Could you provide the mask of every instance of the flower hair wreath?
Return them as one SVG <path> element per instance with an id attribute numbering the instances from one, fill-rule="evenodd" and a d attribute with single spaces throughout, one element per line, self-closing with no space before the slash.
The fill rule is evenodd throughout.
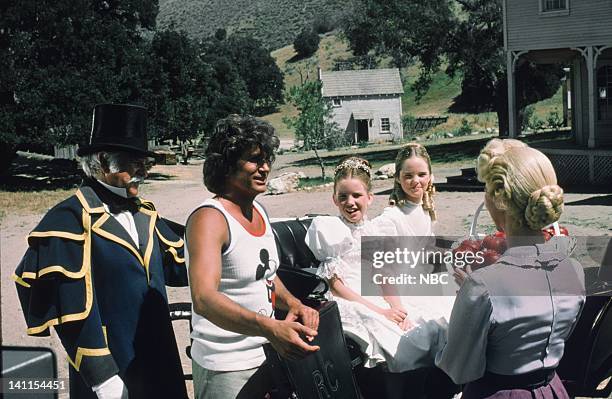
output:
<path id="1" fill-rule="evenodd" d="M 337 174 L 340 170 L 345 169 L 360 169 L 364 171 L 369 176 L 371 175 L 371 171 L 369 167 L 362 161 L 355 159 L 347 159 L 339 164 L 334 170 L 334 174 Z"/>

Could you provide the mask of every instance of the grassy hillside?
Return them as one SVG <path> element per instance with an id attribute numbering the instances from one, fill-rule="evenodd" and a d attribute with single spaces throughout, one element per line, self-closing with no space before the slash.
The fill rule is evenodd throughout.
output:
<path id="1" fill-rule="evenodd" d="M 292 45 L 286 46 L 272 52 L 271 54 L 284 74 L 285 86 L 286 89 L 301 83 L 301 80 L 313 79 L 317 79 L 317 66 L 319 66 L 324 70 L 332 70 L 335 60 L 349 58 L 352 54 L 348 49 L 348 45 L 344 42 L 335 34 L 322 35 L 318 51 L 310 58 L 294 61 L 296 53 Z M 285 104 L 280 107 L 278 112 L 262 117 L 273 125 L 281 138 L 293 138 L 293 131 L 289 130 L 282 120 L 283 116 L 293 116 L 297 115 L 297 110 L 291 105 Z"/>
<path id="2" fill-rule="evenodd" d="M 186 31 L 191 37 L 200 38 L 211 36 L 218 28 L 225 28 L 229 34 L 239 32 L 250 34 L 261 41 L 270 49 L 276 49 L 291 43 L 304 26 L 311 26 L 314 20 L 325 16 L 333 22 L 341 18 L 346 11 L 347 2 L 340 0 L 159 0 L 160 10 L 157 20 L 159 29 L 173 25 L 176 29 Z"/>
<path id="3" fill-rule="evenodd" d="M 432 84 L 429 90 L 418 103 L 415 99 L 415 93 L 411 88 L 419 73 L 418 66 L 413 66 L 400 70 L 404 87 L 404 94 L 402 100 L 403 113 L 417 117 L 441 115 L 448 115 L 448 122 L 433 129 L 432 132 L 450 132 L 462 125 L 464 119 L 474 131 L 497 127 L 497 115 L 493 112 L 477 114 L 465 114 L 451 113 L 447 110 L 453 103 L 454 98 L 461 93 L 461 77 L 449 78 L 442 70 L 435 74 Z M 348 48 L 348 44 L 337 34 L 333 32 L 322 36 L 318 52 L 308 59 L 295 60 L 296 53 L 291 45 L 283 47 L 271 53 L 285 76 L 285 88 L 300 84 L 301 79 L 317 79 L 317 65 L 324 70 L 331 70 L 337 60 L 351 57 L 352 53 Z M 273 124 L 282 138 L 293 138 L 293 132 L 281 121 L 284 116 L 297 116 L 297 111 L 293 106 L 286 104 L 281 106 L 277 112 L 263 117 Z M 535 105 L 535 115 L 545 120 L 549 113 L 556 110 L 560 113 L 562 109 L 561 89 L 556 95 Z M 388 67 L 390 63 L 384 59 L 379 67 Z"/>
<path id="4" fill-rule="evenodd" d="M 158 16 L 158 28 L 171 26 L 187 32 L 191 37 L 202 38 L 213 34 L 218 28 L 225 28 L 229 34 L 239 32 L 250 34 L 261 41 L 270 49 L 277 49 L 271 52 L 285 76 L 285 88 L 300 84 L 301 79 L 317 79 L 317 65 L 324 70 L 331 70 L 338 59 L 346 59 L 352 56 L 347 44 L 341 40 L 340 36 L 333 32 L 322 36 L 318 52 L 308 59 L 295 60 L 296 55 L 291 43 L 304 26 L 311 26 L 314 20 L 325 16 L 333 22 L 341 19 L 348 10 L 346 1 L 338 0 L 160 0 L 160 12 Z M 403 113 L 417 117 L 437 115 L 449 115 L 449 122 L 439 126 L 433 131 L 448 132 L 467 122 L 475 131 L 498 126 L 496 113 L 470 114 L 452 114 L 447 111 L 454 99 L 460 92 L 461 80 L 460 75 L 451 80 L 443 71 L 437 73 L 429 90 L 419 102 L 415 102 L 415 94 L 411 88 L 412 83 L 417 79 L 419 71 L 417 65 L 401 70 L 405 93 L 402 99 Z M 283 116 L 295 116 L 298 110 L 287 104 L 281 106 L 278 112 L 263 117 L 274 125 L 282 138 L 292 138 L 293 134 L 282 121 Z M 539 118 L 545 120 L 552 111 L 562 112 L 561 90 L 554 97 L 536 104 L 534 114 Z M 380 67 L 388 67 L 389 63 L 382 60 Z"/>

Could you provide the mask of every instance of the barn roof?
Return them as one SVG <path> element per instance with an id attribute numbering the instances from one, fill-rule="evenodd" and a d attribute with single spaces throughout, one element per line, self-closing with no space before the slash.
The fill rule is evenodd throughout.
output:
<path id="1" fill-rule="evenodd" d="M 324 97 L 354 96 L 359 95 L 375 95 L 402 94 L 404 92 L 398 68 L 391 68 L 388 69 L 354 70 L 340 71 L 321 71 L 321 80 L 323 84 L 322 92 Z"/>

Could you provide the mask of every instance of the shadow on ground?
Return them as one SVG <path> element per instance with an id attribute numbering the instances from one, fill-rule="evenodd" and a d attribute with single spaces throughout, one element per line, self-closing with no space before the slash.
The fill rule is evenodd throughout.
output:
<path id="1" fill-rule="evenodd" d="M 427 149 L 433 163 L 468 162 L 475 162 L 481 150 L 491 138 L 486 138 L 467 140 L 458 142 L 427 145 Z M 536 148 L 543 143 L 550 144 L 551 140 L 562 144 L 571 141 L 564 132 L 546 132 L 534 134 L 521 139 Z M 367 151 L 367 146 L 365 151 L 360 151 L 357 155 L 366 159 L 371 163 L 388 163 L 394 161 L 399 148 L 385 149 Z M 562 187 L 566 193 L 585 194 L 612 194 L 612 186 L 582 184 Z M 612 205 L 612 195 L 607 196 L 599 196 L 569 203 L 566 205 L 603 205 L 608 206 Z M 343 154 L 322 155 L 324 166 L 335 166 L 344 158 L 348 156 Z M 317 158 L 313 156 L 293 162 L 289 165 L 299 167 L 318 165 Z M 466 187 L 462 191 L 482 192 L 482 186 Z M 457 191 L 453 188 L 447 190 L 443 184 L 438 188 L 442 191 Z M 380 195 L 389 194 L 390 190 L 374 193 Z"/>
<path id="2" fill-rule="evenodd" d="M 612 195 L 607 195 L 605 196 L 598 196 L 592 197 L 577 201 L 570 202 L 566 202 L 565 205 L 568 206 L 577 205 L 575 206 L 582 205 L 591 205 L 608 206 L 612 206 Z M 604 191 L 607 192 L 612 189 L 608 188 Z"/>
<path id="3" fill-rule="evenodd" d="M 485 138 L 471 139 L 449 143 L 431 144 L 426 145 L 429 154 L 433 163 L 443 163 L 469 161 L 474 162 L 478 156 L 481 150 L 492 137 L 483 137 Z M 393 149 L 375 150 L 370 151 L 360 152 L 359 156 L 362 156 L 372 163 L 381 162 L 393 162 L 397 154 L 398 148 Z M 524 137 L 521 140 L 535 147 L 539 142 L 555 140 L 562 141 L 568 140 L 566 133 L 552 132 L 542 132 Z M 326 166 L 334 166 L 348 155 L 327 155 L 322 157 L 323 161 Z M 297 166 L 318 165 L 316 157 L 312 156 L 292 163 L 292 166 Z"/>
<path id="4" fill-rule="evenodd" d="M 37 191 L 46 190 L 69 189 L 75 188 L 79 186 L 83 178 L 83 174 L 75 161 L 60 159 L 54 159 L 50 157 L 33 154 L 26 154 L 20 153 L 13 161 L 8 169 L 0 175 L 0 190 L 11 192 Z M 160 181 L 173 180 L 174 176 L 158 173 L 151 173 L 147 180 L 156 180 Z"/>
<path id="5" fill-rule="evenodd" d="M 450 162 L 472 160 L 476 159 L 481 149 L 489 140 L 489 138 L 485 138 L 461 142 L 428 145 L 427 150 L 433 162 Z M 370 163 L 385 162 L 393 162 L 399 149 L 386 149 L 382 150 L 375 150 L 358 155 L 367 159 Z M 322 157 L 325 165 L 330 166 L 335 166 L 339 161 L 348 155 L 328 155 Z M 292 166 L 297 166 L 318 165 L 315 156 L 294 162 L 293 161 Z"/>

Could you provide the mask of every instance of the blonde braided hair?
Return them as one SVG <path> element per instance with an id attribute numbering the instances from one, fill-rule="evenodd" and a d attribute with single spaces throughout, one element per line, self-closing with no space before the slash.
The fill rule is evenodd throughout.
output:
<path id="1" fill-rule="evenodd" d="M 429 171 L 431 177 L 428 185 L 423 193 L 422 204 L 423 209 L 427 211 L 432 221 L 437 219 L 435 208 L 434 196 L 436 191 L 433 182 L 432 170 L 430 157 L 425 147 L 418 143 L 409 143 L 400 149 L 395 160 L 395 165 L 394 186 L 388 202 L 392 206 L 402 206 L 406 201 L 405 194 L 399 181 L 399 175 L 404 161 L 413 157 L 418 157 L 426 161 Z"/>

